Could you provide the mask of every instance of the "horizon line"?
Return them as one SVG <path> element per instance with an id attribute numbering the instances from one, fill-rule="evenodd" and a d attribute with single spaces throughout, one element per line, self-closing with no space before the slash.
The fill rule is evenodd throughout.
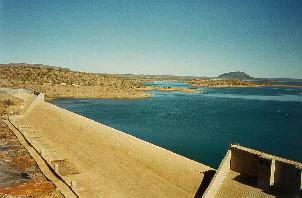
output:
<path id="1" fill-rule="evenodd" d="M 104 72 L 87 71 L 78 69 L 73 69 L 67 66 L 60 66 L 47 64 L 41 63 L 33 63 L 19 62 L 15 62 L 5 63 L 1 62 L 0 65 L 20 64 L 31 65 L 39 65 L 51 67 L 66 69 L 76 72 L 90 73 L 97 74 L 116 75 L 124 75 L 143 76 L 165 76 L 182 77 L 186 77 L 205 78 L 218 78 L 218 76 L 224 74 L 234 72 L 242 72 L 250 76 L 251 78 L 256 79 L 285 79 L 298 80 L 302 80 L 302 78 L 282 77 L 256 77 L 249 75 L 250 74 L 244 71 L 235 71 L 221 72 L 219 75 L 215 76 L 201 76 L 177 74 L 165 74 L 167 73 L 161 74 L 157 74 L 147 73 L 149 74 L 143 73 L 124 73 L 114 72 L 110 73 Z"/>

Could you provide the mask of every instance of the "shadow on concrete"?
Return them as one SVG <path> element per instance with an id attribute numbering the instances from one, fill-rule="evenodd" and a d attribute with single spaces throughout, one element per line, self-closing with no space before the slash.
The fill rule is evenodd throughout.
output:
<path id="1" fill-rule="evenodd" d="M 290 194 L 289 192 L 285 191 L 281 191 L 277 189 L 273 186 L 271 186 L 269 190 L 269 192 L 264 192 L 270 195 L 277 197 L 275 198 L 302 198 L 302 191 L 300 191 L 300 195 L 296 196 L 298 195 Z M 256 188 L 257 188 L 257 179 L 255 178 L 250 177 L 243 174 L 239 174 L 241 175 L 236 176 L 233 180 L 240 183 Z"/>
<path id="2" fill-rule="evenodd" d="M 208 187 L 211 181 L 214 176 L 216 171 L 214 170 L 209 170 L 205 172 L 204 171 L 204 176 L 199 187 L 199 188 L 196 193 L 194 197 L 195 198 L 201 198 Z"/>
<path id="3" fill-rule="evenodd" d="M 252 177 L 246 176 L 248 175 L 241 174 L 237 176 L 232 180 L 234 180 L 242 184 L 257 188 L 257 179 Z"/>
<path id="4" fill-rule="evenodd" d="M 277 189 L 273 186 L 271 186 L 270 191 L 270 193 L 268 194 L 275 196 L 277 198 L 302 198 L 302 191 L 301 189 L 299 193 L 298 194 L 300 195 L 295 194 L 291 194 L 291 193 L 285 190 L 281 191 L 283 190 L 279 190 Z"/>

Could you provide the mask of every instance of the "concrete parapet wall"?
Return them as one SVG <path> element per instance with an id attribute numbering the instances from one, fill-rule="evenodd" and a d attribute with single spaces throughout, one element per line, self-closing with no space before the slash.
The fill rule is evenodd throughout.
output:
<path id="1" fill-rule="evenodd" d="M 242 151 L 243 151 L 261 156 L 268 159 L 272 159 L 280 161 L 285 163 L 292 164 L 301 169 L 302 169 L 302 164 L 298 162 L 287 159 L 272 155 L 273 154 L 270 154 L 260 151 L 249 148 L 243 146 L 237 145 L 236 146 L 235 144 L 230 146 L 230 150 L 232 148 L 236 148 Z"/>
<path id="2" fill-rule="evenodd" d="M 257 154 L 246 151 L 241 149 L 237 147 L 231 147 L 230 150 L 231 150 L 231 154 L 230 169 L 236 172 L 241 173 L 253 178 L 257 178 L 258 171 L 257 170 L 259 162 L 259 157 Z"/>
<path id="3" fill-rule="evenodd" d="M 32 94 L 33 92 L 31 90 L 23 89 L 6 88 L 1 87 L 0 90 L 0 91 L 5 92 L 9 94 L 20 94 L 18 93 Z"/>
<path id="4" fill-rule="evenodd" d="M 295 197 L 299 197 L 299 195 L 301 188 L 301 169 L 300 169 L 292 164 L 290 164 L 280 161 L 277 160 L 275 163 L 274 183 L 274 187 L 283 194 L 285 194 L 288 196 Z"/>
<path id="5" fill-rule="evenodd" d="M 230 165 L 231 163 L 230 169 L 234 171 L 245 175 L 253 179 L 254 179 L 257 184 L 257 187 L 261 189 L 266 192 L 270 192 L 271 180 L 271 171 L 272 159 L 262 155 L 259 153 L 252 152 L 249 150 L 244 150 L 239 147 L 233 146 L 232 145 L 230 149 L 232 154 Z"/>
<path id="6" fill-rule="evenodd" d="M 203 196 L 205 198 L 211 198 L 216 196 L 217 192 L 222 184 L 223 184 L 224 180 L 228 173 L 230 169 L 230 165 L 231 153 L 232 152 L 228 151 L 221 163 L 219 168 L 213 178 L 208 188 L 205 192 Z"/>
<path id="7" fill-rule="evenodd" d="M 45 95 L 45 94 L 41 92 L 37 95 L 37 99 L 40 100 L 44 101 Z"/>
<path id="8" fill-rule="evenodd" d="M 230 166 L 231 170 L 250 177 L 255 179 L 258 188 L 266 192 L 270 192 L 272 186 L 275 193 L 279 194 L 280 193 L 283 195 L 293 197 L 298 197 L 301 190 L 301 171 L 302 167 L 301 163 L 296 162 L 251 149 L 235 145 L 230 146 L 231 154 L 231 159 Z"/>

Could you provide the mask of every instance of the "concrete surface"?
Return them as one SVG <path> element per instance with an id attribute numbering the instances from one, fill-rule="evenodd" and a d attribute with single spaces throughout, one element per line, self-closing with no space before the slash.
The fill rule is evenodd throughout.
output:
<path id="1" fill-rule="evenodd" d="M 302 164 L 255 150 L 237 145 L 231 145 L 217 172 L 211 168 L 129 135 L 43 101 L 44 95 L 35 96 L 25 93 L 16 93 L 15 96 L 25 101 L 24 114 L 10 117 L 10 121 L 22 134 L 39 155 L 51 168 L 70 188 L 76 196 L 87 197 L 209 197 L 301 197 L 301 174 Z"/>
<path id="2" fill-rule="evenodd" d="M 301 197 L 301 183 L 302 175 L 301 177 L 302 164 L 298 162 L 292 161 L 259 151 L 237 145 L 231 145 L 226 155 L 203 197 L 233 198 L 234 197 L 276 197 L 297 198 Z"/>
<path id="3" fill-rule="evenodd" d="M 234 171 L 230 170 L 225 178 L 223 183 L 218 190 L 218 191 L 215 197 L 220 198 L 234 198 L 238 197 L 251 198 L 265 198 L 276 197 L 273 195 L 271 195 L 264 192 L 260 189 L 256 187 L 254 183 L 250 179 L 249 177 L 241 175 L 241 174 Z"/>
<path id="4" fill-rule="evenodd" d="M 25 136 L 40 154 L 65 181 L 73 189 L 75 193 L 81 197 L 194 197 L 203 183 L 204 174 L 211 169 L 211 168 L 134 137 L 76 114 L 60 108 L 41 100 L 34 100 L 24 115 L 12 117 L 11 121 Z"/>

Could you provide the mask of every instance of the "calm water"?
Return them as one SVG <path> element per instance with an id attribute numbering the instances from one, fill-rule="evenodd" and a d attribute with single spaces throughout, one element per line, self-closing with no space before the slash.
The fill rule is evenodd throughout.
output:
<path id="1" fill-rule="evenodd" d="M 58 99 L 51 102 L 56 105 L 133 135 L 192 159 L 211 166 L 217 168 L 225 153 L 229 144 L 237 143 L 298 161 L 302 161 L 302 89 L 272 88 L 203 88 L 204 93 L 183 93 L 154 91 L 155 96 L 151 98 L 135 100 L 101 99 L 94 100 L 78 99 Z M 156 86 L 189 87 L 186 84 L 175 82 L 155 82 Z"/>

